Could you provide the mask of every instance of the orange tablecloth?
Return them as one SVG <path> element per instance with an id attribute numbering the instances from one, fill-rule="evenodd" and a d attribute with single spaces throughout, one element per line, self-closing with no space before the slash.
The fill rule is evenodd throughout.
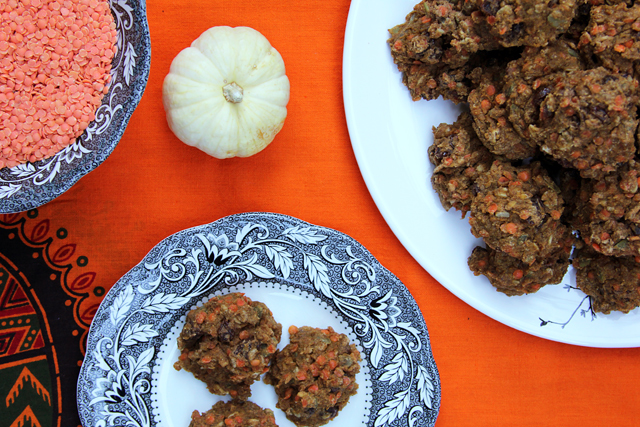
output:
<path id="1" fill-rule="evenodd" d="M 434 280 L 405 250 L 384 221 L 367 190 L 351 148 L 342 102 L 342 51 L 349 0 L 280 1 L 276 2 L 201 0 L 181 1 L 155 0 L 147 3 L 152 49 L 151 71 L 146 91 L 119 145 L 107 160 L 60 197 L 32 212 L 3 217 L 4 222 L 24 219 L 25 235 L 50 242 L 46 250 L 70 263 L 68 282 L 91 289 L 90 297 L 77 306 L 76 324 L 70 334 L 81 335 L 101 296 L 160 240 L 179 230 L 217 220 L 226 215 L 248 211 L 267 211 L 287 214 L 318 225 L 334 228 L 357 239 L 385 266 L 402 280 L 419 304 L 426 321 L 442 385 L 442 402 L 436 426 L 637 426 L 640 418 L 640 349 L 603 349 L 578 347 L 540 339 L 504 326 L 471 308 Z M 167 127 L 162 102 L 162 83 L 174 56 L 208 28 L 216 25 L 249 26 L 261 31 L 283 56 L 291 84 L 291 97 L 284 129 L 264 152 L 247 159 L 217 160 L 179 142 Z M 74 402 L 59 408 L 55 410 L 72 411 Z"/>

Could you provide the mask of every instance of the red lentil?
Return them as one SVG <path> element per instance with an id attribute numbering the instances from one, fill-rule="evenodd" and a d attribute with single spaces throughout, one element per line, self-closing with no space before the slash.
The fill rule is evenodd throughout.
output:
<path id="1" fill-rule="evenodd" d="M 28 161 L 32 162 L 53 156 L 80 136 L 94 118 L 96 110 L 108 88 L 112 60 L 116 50 L 116 26 L 107 0 L 18 0 L 6 3 L 0 21 L 0 167 L 11 167 Z M 19 16 L 21 24 L 16 24 Z"/>

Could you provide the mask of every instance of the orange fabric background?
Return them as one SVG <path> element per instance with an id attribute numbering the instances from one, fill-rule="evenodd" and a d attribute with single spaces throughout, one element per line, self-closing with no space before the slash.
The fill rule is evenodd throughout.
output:
<path id="1" fill-rule="evenodd" d="M 190 0 L 186 1 L 155 0 L 147 3 L 152 49 L 151 73 L 145 94 L 116 150 L 103 164 L 54 201 L 38 209 L 52 221 L 52 229 L 63 225 L 89 259 L 101 286 L 108 288 L 162 239 L 182 229 L 210 222 L 230 214 L 247 211 L 269 211 L 287 214 L 318 225 L 334 228 L 359 240 L 385 266 L 404 282 L 416 299 L 425 317 L 442 383 L 442 401 L 437 426 L 636 426 L 640 417 L 640 349 L 603 349 L 578 347 L 540 339 L 502 325 L 463 303 L 428 275 L 399 243 L 378 211 L 362 179 L 350 143 L 342 102 L 342 51 L 349 0 L 267 1 Z M 162 104 L 162 83 L 173 57 L 208 28 L 216 25 L 251 26 L 265 35 L 284 58 L 291 84 L 289 114 L 282 131 L 266 150 L 248 159 L 217 160 L 178 141 L 167 127 Z"/>

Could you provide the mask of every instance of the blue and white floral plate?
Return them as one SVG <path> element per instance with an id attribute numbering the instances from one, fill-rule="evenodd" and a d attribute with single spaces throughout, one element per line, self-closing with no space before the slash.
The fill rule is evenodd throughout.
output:
<path id="1" fill-rule="evenodd" d="M 226 217 L 213 223 L 181 231 L 162 241 L 135 267 L 121 278 L 107 294 L 95 316 L 89 334 L 85 359 L 79 376 L 77 394 L 79 414 L 84 426 L 101 427 L 112 425 L 174 427 L 188 426 L 192 410 L 206 411 L 222 397 L 209 394 L 204 385 L 187 372 L 174 370 L 173 365 L 179 355 L 176 342 L 187 312 L 215 295 L 241 291 L 252 299 L 264 302 L 283 326 L 282 348 L 288 341 L 287 329 L 290 325 L 324 327 L 331 326 L 350 337 L 363 355 L 362 369 L 357 378 L 359 392 L 329 425 L 338 426 L 434 426 L 439 411 L 441 387 L 423 316 L 407 288 L 359 243 L 345 234 L 280 214 L 264 213 L 246 213 Z M 293 426 L 275 406 L 276 398 L 272 387 L 260 382 L 252 386 L 252 402 L 274 410 L 279 427 Z"/>
<path id="2" fill-rule="evenodd" d="M 122 136 L 132 114 L 139 102 L 146 86 L 150 69 L 150 56 L 151 50 L 145 0 L 109 0 L 116 25 L 117 34 L 117 52 L 112 62 L 111 79 L 109 89 L 96 113 L 96 118 L 76 141 L 52 157 L 33 163 L 26 163 L 10 168 L 0 168 L 0 213 L 11 213 L 24 211 L 35 208 L 49 202 L 64 193 L 81 178 L 99 166 L 112 153 Z"/>

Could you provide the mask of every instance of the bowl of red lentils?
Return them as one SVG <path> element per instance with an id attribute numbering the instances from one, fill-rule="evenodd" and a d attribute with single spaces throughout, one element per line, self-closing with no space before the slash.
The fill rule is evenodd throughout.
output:
<path id="1" fill-rule="evenodd" d="M 0 0 L 0 213 L 21 212 L 41 206 L 64 193 L 81 178 L 101 164 L 116 147 L 146 87 L 150 65 L 150 42 L 145 0 Z"/>

